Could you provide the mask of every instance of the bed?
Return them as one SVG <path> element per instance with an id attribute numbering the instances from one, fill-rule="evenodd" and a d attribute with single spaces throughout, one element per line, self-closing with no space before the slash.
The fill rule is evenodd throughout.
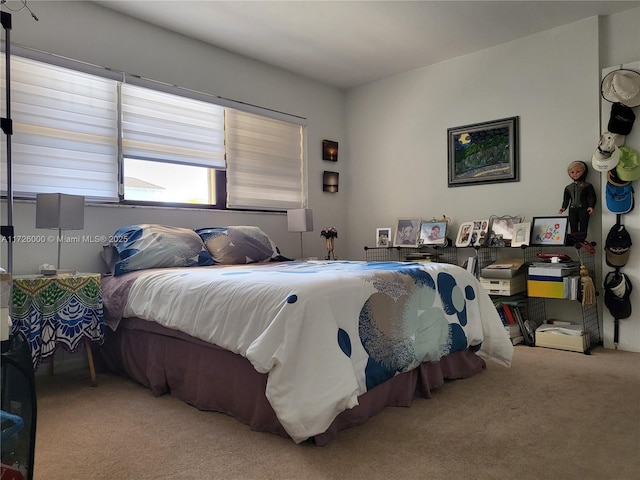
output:
<path id="1" fill-rule="evenodd" d="M 416 395 L 427 397 L 447 379 L 470 377 L 483 370 L 486 359 L 508 367 L 514 350 L 490 298 L 474 277 L 458 266 L 435 263 L 338 261 L 284 261 L 271 243 L 269 260 L 255 261 L 255 255 L 245 256 L 245 263 L 222 262 L 209 228 L 207 233 L 199 232 L 207 251 L 212 252 L 213 262 L 199 260 L 189 266 L 137 267 L 132 260 L 114 268 L 117 274 L 103 277 L 103 297 L 108 331 L 100 355 L 105 366 L 150 388 L 156 396 L 168 393 L 201 409 L 228 413 L 254 429 L 288 436 L 296 443 L 312 441 L 321 446 L 334 439 L 341 429 L 361 424 L 387 406 L 409 406 Z M 133 255 L 122 247 L 118 254 L 121 262 Z M 213 236 L 219 243 L 219 230 Z"/>

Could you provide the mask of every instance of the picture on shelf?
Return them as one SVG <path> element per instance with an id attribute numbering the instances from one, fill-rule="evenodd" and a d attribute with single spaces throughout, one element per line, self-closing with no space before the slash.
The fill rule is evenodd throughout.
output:
<path id="1" fill-rule="evenodd" d="M 430 221 L 421 223 L 419 242 L 422 245 L 446 245 L 447 221 Z"/>
<path id="2" fill-rule="evenodd" d="M 473 223 L 470 245 L 476 247 L 482 246 L 486 243 L 488 235 L 489 227 L 489 219 L 484 219 L 480 220 L 475 220 Z"/>
<path id="3" fill-rule="evenodd" d="M 553 216 L 551 217 L 534 217 L 532 220 L 532 227 L 530 237 L 530 245 L 565 245 L 566 236 L 568 227 L 568 217 Z"/>
<path id="4" fill-rule="evenodd" d="M 528 246 L 530 242 L 531 222 L 521 222 L 523 223 L 518 223 L 513 226 L 513 233 L 511 243 L 511 247 L 517 247 Z"/>
<path id="5" fill-rule="evenodd" d="M 391 246 L 392 232 L 391 227 L 376 228 L 376 247 L 386 247 Z"/>
<path id="6" fill-rule="evenodd" d="M 394 240 L 393 246 L 406 247 L 419 247 L 419 240 L 421 220 L 420 218 L 398 218 L 396 226 L 396 234 Z"/>
<path id="7" fill-rule="evenodd" d="M 460 226 L 456 239 L 455 244 L 456 247 L 468 247 L 471 242 L 471 235 L 473 228 L 474 222 L 463 222 Z"/>
<path id="8" fill-rule="evenodd" d="M 490 228 L 489 245 L 492 246 L 499 247 L 508 246 L 511 242 L 513 235 L 514 225 L 523 222 L 524 218 L 523 216 L 490 216 Z"/>

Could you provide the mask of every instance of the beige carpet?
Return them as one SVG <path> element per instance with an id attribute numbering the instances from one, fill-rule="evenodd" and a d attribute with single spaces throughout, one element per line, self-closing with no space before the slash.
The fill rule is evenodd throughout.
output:
<path id="1" fill-rule="evenodd" d="M 343 431 L 337 440 L 325 447 L 293 443 L 290 439 L 256 432 L 226 415 L 199 411 L 169 396 L 153 397 L 150 391 L 123 378 L 100 373 L 97 388 L 91 388 L 87 371 L 78 371 L 37 378 L 38 414 L 35 469 L 35 480 L 238 479 L 640 479 L 640 354 L 596 348 L 591 355 L 518 345 L 511 370 L 490 363 L 485 371 L 470 379 L 450 381 L 436 391 L 432 399 L 416 399 L 411 408 L 388 408 L 364 425 Z"/>

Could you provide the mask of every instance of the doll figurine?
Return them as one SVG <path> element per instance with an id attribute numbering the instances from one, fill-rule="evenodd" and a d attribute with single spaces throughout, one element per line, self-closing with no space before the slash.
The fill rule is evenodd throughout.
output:
<path id="1" fill-rule="evenodd" d="M 558 211 L 559 215 L 568 209 L 568 218 L 572 237 L 576 240 L 584 240 L 586 237 L 590 216 L 593 212 L 596 204 L 596 196 L 594 187 L 589 183 L 585 181 L 588 172 L 588 168 L 586 163 L 582 161 L 573 161 L 568 166 L 567 171 L 573 182 L 565 187 L 564 191 L 562 207 Z"/>

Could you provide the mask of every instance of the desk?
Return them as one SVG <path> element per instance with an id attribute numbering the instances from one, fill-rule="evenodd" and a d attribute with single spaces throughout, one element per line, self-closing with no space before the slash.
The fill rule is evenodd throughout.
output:
<path id="1" fill-rule="evenodd" d="M 52 361 L 56 349 L 59 345 L 69 352 L 75 352 L 82 342 L 85 347 L 91 376 L 92 386 L 96 385 L 95 370 L 91 348 L 91 344 L 101 345 L 104 340 L 104 321 L 100 274 L 88 273 L 79 273 L 52 276 L 32 275 L 14 277 L 12 295 L 12 332 L 21 331 L 28 338 L 35 372 L 41 363 Z"/>

